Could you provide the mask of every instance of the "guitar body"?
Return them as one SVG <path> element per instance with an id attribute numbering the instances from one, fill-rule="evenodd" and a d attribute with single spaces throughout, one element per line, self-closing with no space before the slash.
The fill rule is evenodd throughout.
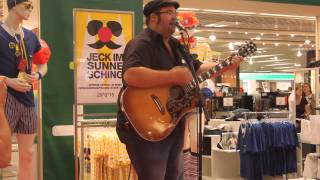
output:
<path id="1" fill-rule="evenodd" d="M 189 108 L 185 108 L 177 113 L 176 118 L 169 112 L 167 104 L 170 98 L 172 100 L 172 89 L 175 87 L 165 86 L 150 88 L 139 88 L 129 87 L 124 90 L 122 94 L 120 102 L 121 102 L 122 111 L 125 113 L 127 119 L 128 119 L 135 130 L 140 136 L 146 140 L 151 141 L 160 141 L 164 139 L 169 136 L 185 113 L 193 107 L 190 106 Z M 178 99 L 184 98 L 183 95 L 177 98 Z"/>

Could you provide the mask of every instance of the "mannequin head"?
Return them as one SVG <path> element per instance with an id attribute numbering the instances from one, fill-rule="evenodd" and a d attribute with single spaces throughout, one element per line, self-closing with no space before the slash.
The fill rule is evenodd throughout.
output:
<path id="1" fill-rule="evenodd" d="M 33 2 L 30 0 L 7 0 L 7 4 L 9 13 L 13 13 L 19 18 L 22 20 L 28 20 L 33 9 Z"/>

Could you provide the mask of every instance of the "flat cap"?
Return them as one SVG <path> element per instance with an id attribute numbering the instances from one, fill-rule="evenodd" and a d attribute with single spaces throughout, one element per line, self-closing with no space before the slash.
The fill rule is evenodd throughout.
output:
<path id="1" fill-rule="evenodd" d="M 176 10 L 177 9 L 178 9 L 180 5 L 179 4 L 177 1 L 171 0 L 152 0 L 149 2 L 144 6 L 143 13 L 146 17 L 150 15 L 151 13 L 156 11 L 163 7 L 172 6 L 174 6 Z"/>

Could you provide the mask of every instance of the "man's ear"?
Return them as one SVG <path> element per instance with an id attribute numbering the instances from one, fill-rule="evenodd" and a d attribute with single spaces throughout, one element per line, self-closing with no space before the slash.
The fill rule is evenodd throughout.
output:
<path id="1" fill-rule="evenodd" d="M 153 21 L 153 22 L 157 22 L 158 14 L 154 13 L 151 13 L 150 16 L 150 22 Z"/>

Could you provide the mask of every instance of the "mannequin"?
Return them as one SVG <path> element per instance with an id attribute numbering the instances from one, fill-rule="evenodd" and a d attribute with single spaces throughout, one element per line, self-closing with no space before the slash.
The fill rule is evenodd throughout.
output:
<path id="1" fill-rule="evenodd" d="M 28 20 L 33 9 L 33 5 L 32 1 L 26 0 L 7 0 L 8 14 L 0 28 L 0 75 L 5 76 L 5 82 L 8 88 L 8 93 L 5 108 L 5 113 L 11 129 L 11 132 L 16 134 L 19 150 L 18 180 L 34 180 L 32 163 L 33 155 L 33 145 L 37 128 L 37 115 L 34 102 L 33 87 L 32 83 L 42 79 L 47 74 L 47 60 L 40 61 L 43 64 L 36 64 L 37 71 L 32 70 L 32 65 L 36 61 L 31 57 L 39 57 L 38 53 L 42 49 L 39 40 L 33 32 L 22 27 L 23 20 Z"/>

